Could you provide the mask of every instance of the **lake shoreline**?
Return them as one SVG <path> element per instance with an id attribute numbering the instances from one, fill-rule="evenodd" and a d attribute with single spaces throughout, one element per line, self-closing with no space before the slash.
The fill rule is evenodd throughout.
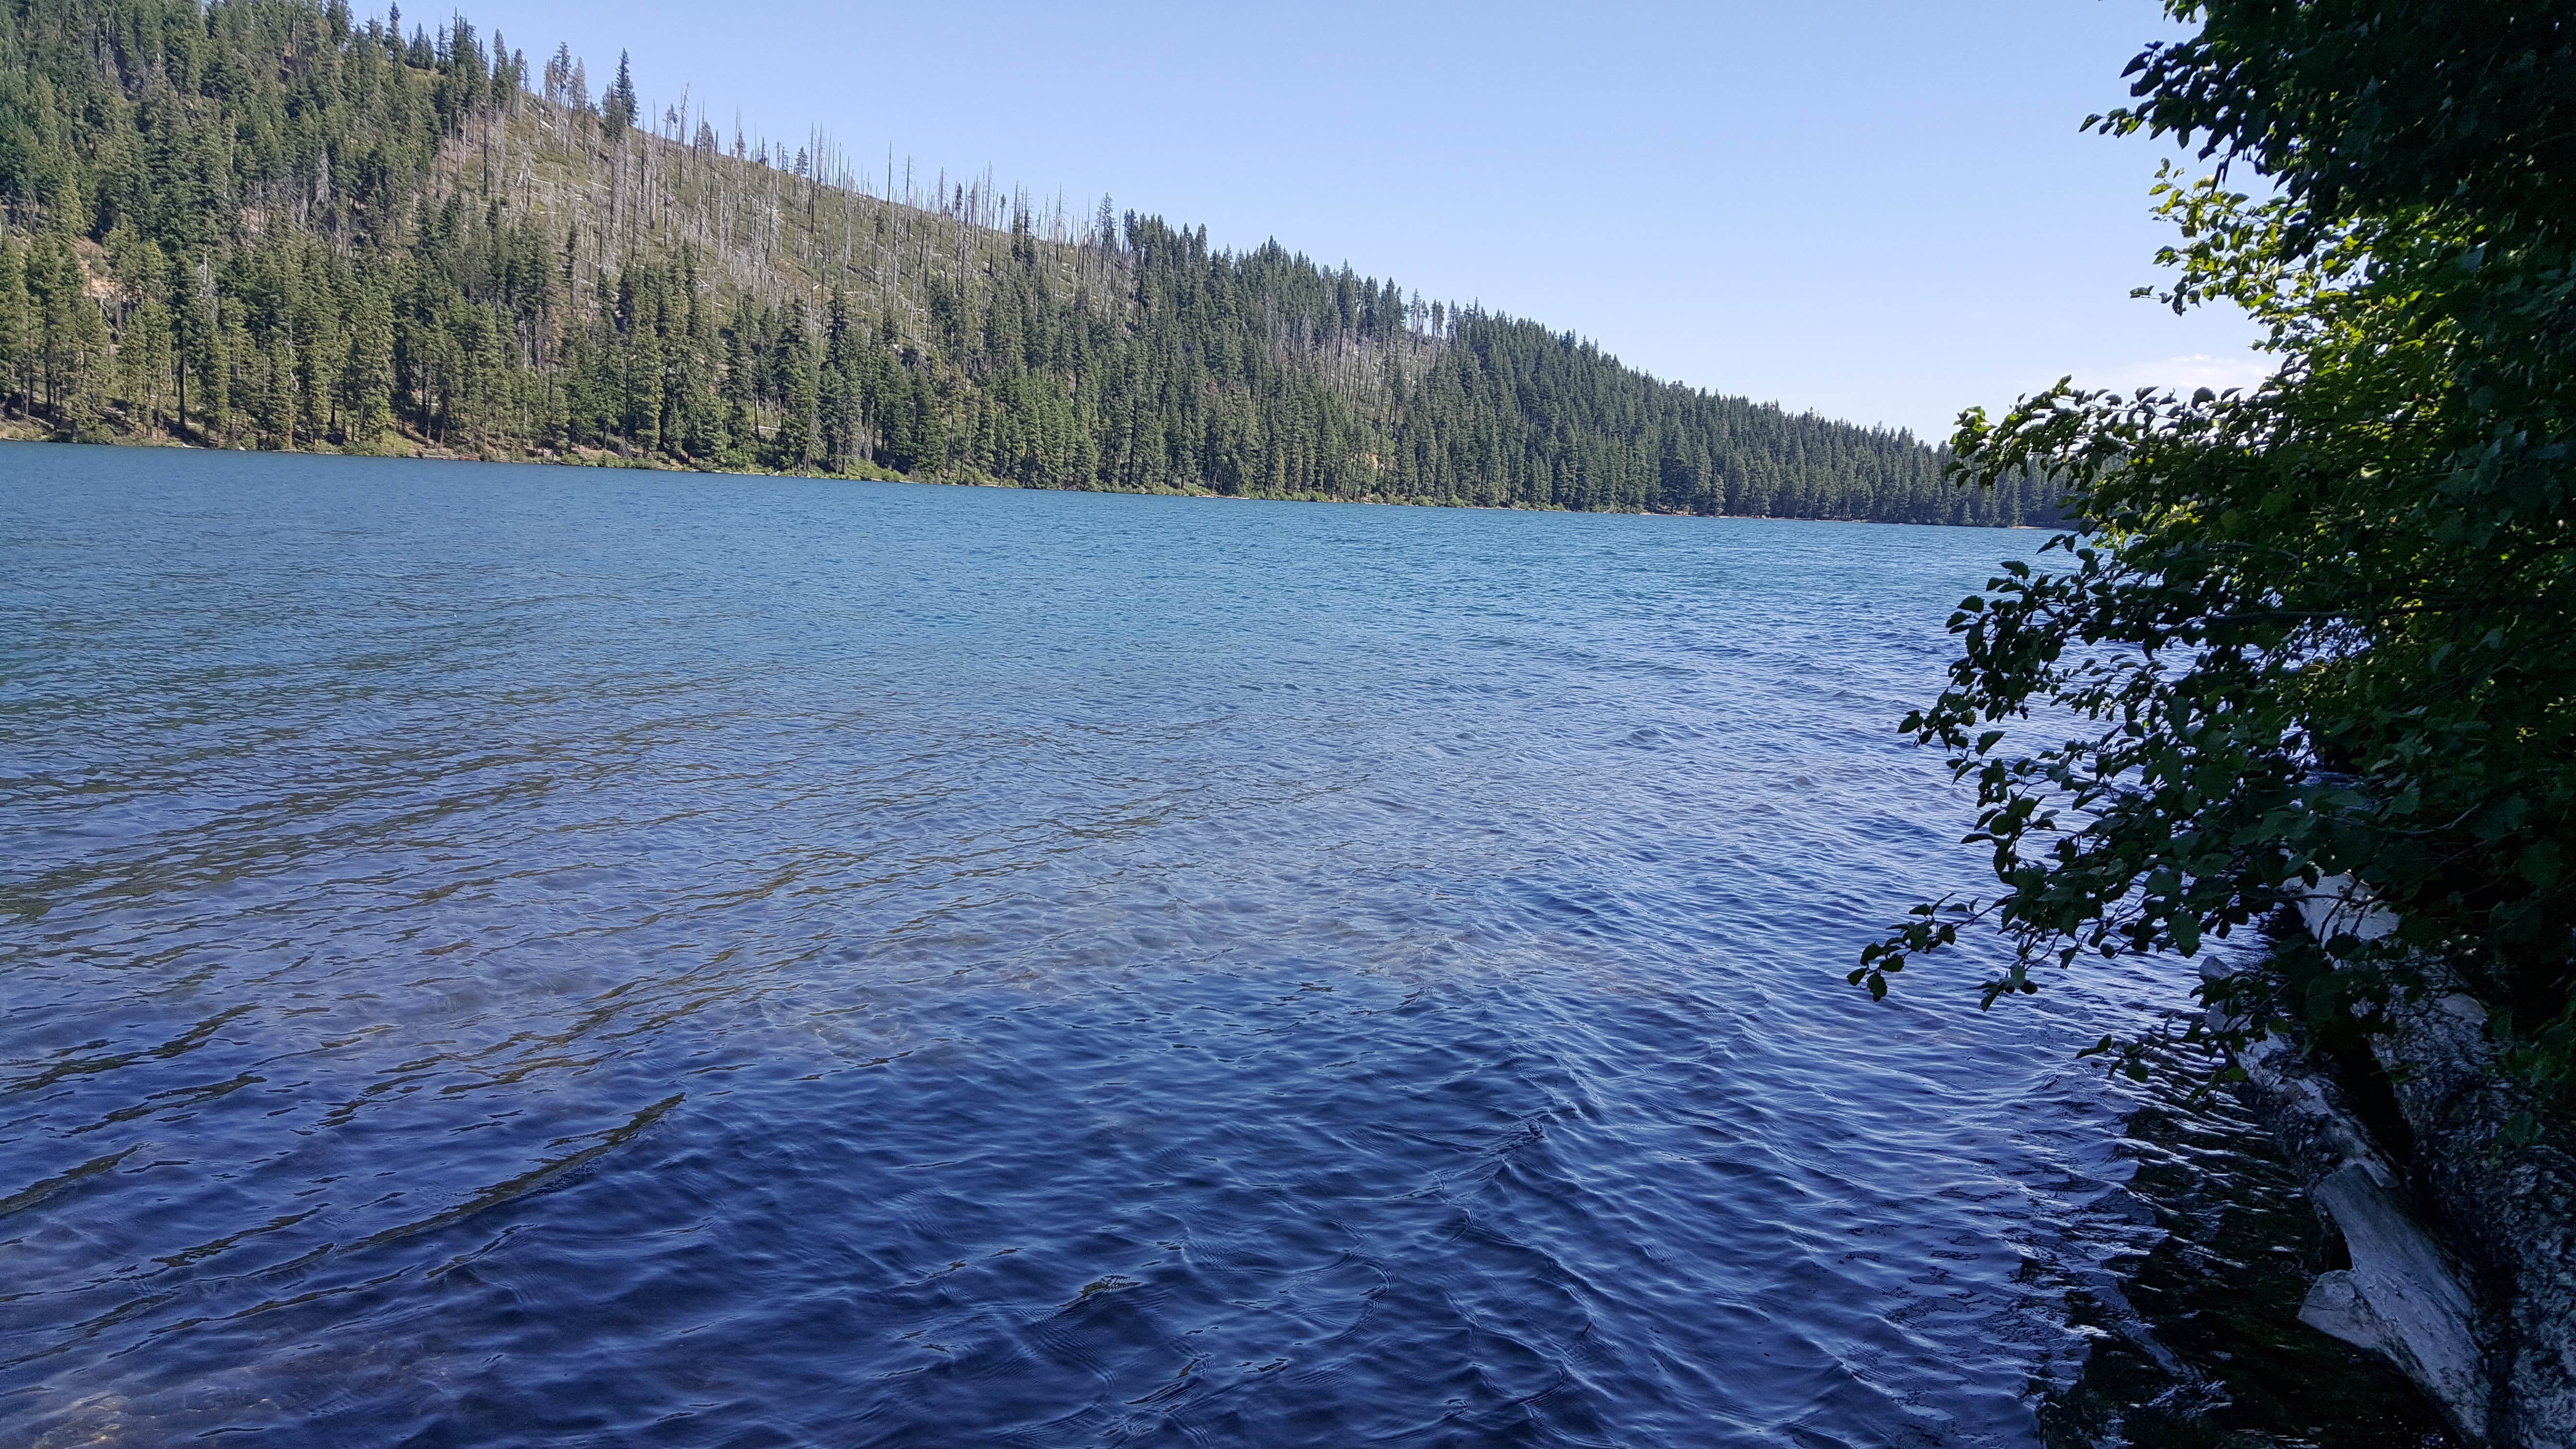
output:
<path id="1" fill-rule="evenodd" d="M 375 459 L 427 462 L 475 462 L 514 466 L 612 470 L 728 477 L 883 482 L 942 487 L 976 487 L 1028 492 L 1071 493 L 1274 503 L 1325 503 L 1480 512 L 1593 514 L 1605 516 L 1858 524 L 1932 528 L 1964 528 L 1995 532 L 2055 532 L 2055 524 L 1982 524 L 1763 514 L 1700 513 L 1646 508 L 1579 509 L 1556 505 L 1470 503 L 1431 497 L 1341 496 L 1322 494 L 1251 494 L 1198 490 L 1032 485 L 970 472 L 952 477 L 919 477 L 876 466 L 862 472 L 744 470 L 686 465 L 644 455 L 623 455 L 603 450 L 577 450 L 573 456 L 511 455 L 460 452 L 406 437 L 400 450 L 354 451 L 335 446 L 283 449 L 214 446 L 173 437 L 69 440 L 25 419 L 0 418 L 0 442 L 64 446 L 164 449 L 177 452 Z"/>

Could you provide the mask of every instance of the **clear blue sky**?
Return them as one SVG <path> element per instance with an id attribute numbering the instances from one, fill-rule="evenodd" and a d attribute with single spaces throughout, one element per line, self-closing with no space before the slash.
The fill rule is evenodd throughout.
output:
<path id="1" fill-rule="evenodd" d="M 476 0 L 467 16 L 537 60 L 568 40 L 601 87 L 626 48 L 651 111 L 688 94 L 718 121 L 796 143 L 818 124 L 853 154 L 962 175 L 991 167 L 999 184 L 1162 214 L 1238 249 L 1270 239 L 1442 299 L 1471 300 L 1583 334 L 1657 376 L 1849 419 L 1942 435 L 1965 404 L 1998 405 L 2067 373 L 2104 384 L 2246 382 L 2261 374 L 2240 316 L 2178 317 L 2127 292 L 2157 277 L 2146 188 L 2166 147 L 2078 134 L 2079 121 L 2126 98 L 2120 69 L 2165 23 L 2150 0 L 1811 0 L 1807 3 L 1310 3 L 1296 6 L 923 0 L 897 5 Z"/>

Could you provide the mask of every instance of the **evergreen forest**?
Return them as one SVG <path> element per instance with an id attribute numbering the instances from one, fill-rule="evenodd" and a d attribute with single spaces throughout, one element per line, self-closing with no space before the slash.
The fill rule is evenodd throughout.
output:
<path id="1" fill-rule="evenodd" d="M 1418 294 L 1269 245 L 1235 254 L 1160 218 L 998 192 L 990 181 L 858 166 L 818 133 L 796 147 L 719 130 L 686 104 L 646 107 L 624 59 L 595 95 L 586 62 L 560 47 L 535 61 L 460 17 L 406 31 L 399 8 L 361 22 L 338 0 L 0 0 L 0 430 L 15 436 L 796 472 L 1082 489 L 1978 524 L 2053 522 L 2058 490 L 2034 475 L 1965 490 L 1943 480 L 1944 455 L 1900 431 L 1856 427 L 1650 378 L 1567 331 Z"/>

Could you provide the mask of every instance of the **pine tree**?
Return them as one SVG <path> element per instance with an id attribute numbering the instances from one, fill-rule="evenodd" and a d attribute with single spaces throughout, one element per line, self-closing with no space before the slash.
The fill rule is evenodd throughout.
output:
<path id="1" fill-rule="evenodd" d="M 725 439 L 720 459 L 726 466 L 738 468 L 752 466 L 759 448 L 753 359 L 747 332 L 747 320 L 739 308 L 725 332 L 726 356 L 722 385 L 725 404 Z"/>
<path id="2" fill-rule="evenodd" d="M 25 283 L 24 253 L 4 232 L 0 232 L 0 410 L 13 405 L 23 417 L 33 406 L 27 378 L 31 356 L 29 298 Z"/>
<path id="3" fill-rule="evenodd" d="M 350 452 L 371 453 L 379 449 L 393 416 L 395 324 L 391 295 L 381 284 L 361 284 L 348 335 L 347 360 L 340 374 L 344 443 Z"/>
<path id="4" fill-rule="evenodd" d="M 616 78 L 603 98 L 601 110 L 604 123 L 612 135 L 622 135 L 635 125 L 638 114 L 638 97 L 632 81 L 628 53 L 621 51 Z"/>
<path id="5" fill-rule="evenodd" d="M 845 294 L 836 286 L 827 303 L 824 356 L 817 389 L 820 440 L 824 466 L 835 472 L 849 472 L 861 457 L 860 420 L 859 340 Z"/>
<path id="6" fill-rule="evenodd" d="M 183 275 L 180 282 L 182 300 L 176 316 L 180 362 L 176 390 L 180 428 L 184 433 L 190 429 L 187 384 L 193 374 L 198 386 L 196 431 L 202 441 L 212 441 L 227 431 L 227 369 L 223 352 L 218 303 L 212 287 L 204 278 Z"/>
<path id="7" fill-rule="evenodd" d="M 801 307 L 788 306 L 778 346 L 781 418 L 775 433 L 772 466 L 789 471 L 803 470 L 811 464 L 816 443 L 818 391 L 814 360 Z"/>

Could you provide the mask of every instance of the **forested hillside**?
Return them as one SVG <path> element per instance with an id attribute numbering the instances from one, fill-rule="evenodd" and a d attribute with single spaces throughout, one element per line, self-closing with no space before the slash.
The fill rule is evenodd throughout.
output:
<path id="1" fill-rule="evenodd" d="M 2053 517 L 2054 489 L 2027 479 L 1966 493 L 1944 483 L 1937 454 L 1902 433 L 1853 427 L 1650 379 L 1569 334 L 1473 307 L 1461 309 L 1269 246 L 1236 255 L 1156 218 L 1000 196 L 985 182 L 859 177 L 819 137 L 796 149 L 722 135 L 683 104 L 645 115 L 624 62 L 594 100 L 585 64 L 561 49 L 538 64 L 460 18 L 404 35 L 399 11 L 361 22 L 338 0 L 0 0 L 0 403 L 17 431 L 88 440 L 606 460 L 1109 489 L 2005 524 Z"/>

